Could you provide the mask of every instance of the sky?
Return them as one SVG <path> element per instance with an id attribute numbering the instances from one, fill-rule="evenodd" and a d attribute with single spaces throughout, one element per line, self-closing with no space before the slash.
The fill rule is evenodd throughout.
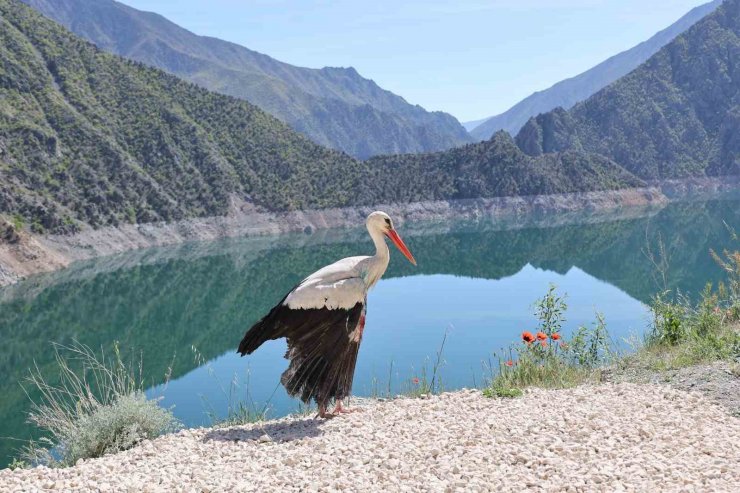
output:
<path id="1" fill-rule="evenodd" d="M 588 69 L 615 54 L 636 45 L 674 22 L 692 8 L 709 0 L 392 0 L 206 0 L 121 0 L 138 9 L 156 12 L 193 32 L 232 41 L 285 62 L 305 67 L 352 66 L 364 77 L 372 79 L 381 86 L 428 110 L 447 111 L 463 122 L 489 117 L 504 111 L 528 95 Z"/>

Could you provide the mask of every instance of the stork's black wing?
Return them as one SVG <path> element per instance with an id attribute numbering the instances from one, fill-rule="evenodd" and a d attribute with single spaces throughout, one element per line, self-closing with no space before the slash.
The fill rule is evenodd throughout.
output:
<path id="1" fill-rule="evenodd" d="M 313 398 L 319 404 L 326 404 L 331 398 L 342 399 L 350 395 L 356 362 L 364 326 L 365 303 L 357 303 L 354 307 L 347 309 L 323 309 L 294 310 L 288 316 L 297 321 L 296 329 L 287 334 L 288 349 L 285 356 L 290 362 L 289 368 L 282 374 L 281 381 L 290 395 L 297 397 L 307 403 Z"/>
<path id="2" fill-rule="evenodd" d="M 322 308 L 292 308 L 288 302 L 293 291 L 261 320 L 249 329 L 240 343 L 238 351 L 243 355 L 250 354 L 266 341 L 287 337 L 288 350 L 284 356 L 291 361 L 289 367 L 282 375 L 281 381 L 291 396 L 297 396 L 307 403 L 313 398 L 318 403 L 325 403 L 334 398 L 344 398 L 350 394 L 355 366 L 364 324 L 365 300 L 354 303 L 351 307 L 339 307 L 329 292 Z"/>

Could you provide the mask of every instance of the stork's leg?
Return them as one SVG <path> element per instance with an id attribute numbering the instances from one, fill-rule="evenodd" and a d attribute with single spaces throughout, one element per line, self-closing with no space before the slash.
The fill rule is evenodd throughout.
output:
<path id="1" fill-rule="evenodd" d="M 328 413 L 326 407 L 326 403 L 320 403 L 318 406 L 318 413 L 315 417 L 319 417 L 325 419 L 330 419 L 335 417 L 338 415 L 335 413 Z"/>
<path id="2" fill-rule="evenodd" d="M 343 405 L 342 399 L 337 399 L 336 402 L 335 409 L 333 410 L 333 414 L 337 415 L 339 414 L 343 414 L 352 413 L 360 410 L 360 408 L 355 408 L 351 409 L 347 408 L 344 408 Z"/>

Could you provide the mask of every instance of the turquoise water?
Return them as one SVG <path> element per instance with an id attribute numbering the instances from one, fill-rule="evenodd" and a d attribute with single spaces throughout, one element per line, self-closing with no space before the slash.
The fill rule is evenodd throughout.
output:
<path id="1" fill-rule="evenodd" d="M 614 215 L 531 216 L 500 223 L 455 222 L 403 225 L 398 228 L 419 262 L 415 268 L 394 250 L 389 271 L 369 296 L 367 322 L 357 367 L 354 393 L 363 396 L 402 391 L 431 364 L 446 333 L 440 376 L 445 389 L 479 385 L 487 373 L 486 365 L 493 352 L 517 340 L 521 331 L 533 329 L 532 303 L 553 283 L 568 297 L 566 332 L 594 321 L 596 309 L 604 314 L 610 333 L 620 345 L 627 336 L 642 334 L 648 325 L 646 304 L 658 287 L 644 249 L 662 237 L 670 256 L 668 287 L 696 295 L 707 282 L 722 277 L 708 251 L 732 246 L 725 223 L 740 230 L 740 199 L 728 198 L 719 201 L 673 203 L 661 210 L 633 210 Z M 305 275 L 344 256 L 371 253 L 372 244 L 363 229 L 193 244 L 135 252 L 76 264 L 67 270 L 34 278 L 0 291 L 0 365 L 3 377 L 0 383 L 0 461 L 6 462 L 20 443 L 12 439 L 28 439 L 32 432 L 24 422 L 28 401 L 19 384 L 35 361 L 53 379 L 54 371 L 51 341 L 68 344 L 76 340 L 93 347 L 111 349 L 117 340 L 124 352 L 140 355 L 151 396 L 159 396 L 187 426 L 208 425 L 213 416 L 223 417 L 232 403 L 245 399 L 277 416 L 298 410 L 298 402 L 288 398 L 277 382 L 286 365 L 284 341 L 271 341 L 250 357 L 240 358 L 234 351 L 244 332 Z"/>

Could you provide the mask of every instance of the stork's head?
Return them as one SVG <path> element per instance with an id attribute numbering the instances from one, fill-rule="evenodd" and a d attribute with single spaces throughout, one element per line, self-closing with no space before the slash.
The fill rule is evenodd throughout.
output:
<path id="1" fill-rule="evenodd" d="M 392 220 L 389 215 L 381 211 L 375 211 L 368 216 L 366 223 L 368 230 L 372 233 L 376 232 L 381 233 L 390 239 L 403 255 L 414 265 L 416 265 L 416 261 L 406 245 L 396 231 Z"/>

